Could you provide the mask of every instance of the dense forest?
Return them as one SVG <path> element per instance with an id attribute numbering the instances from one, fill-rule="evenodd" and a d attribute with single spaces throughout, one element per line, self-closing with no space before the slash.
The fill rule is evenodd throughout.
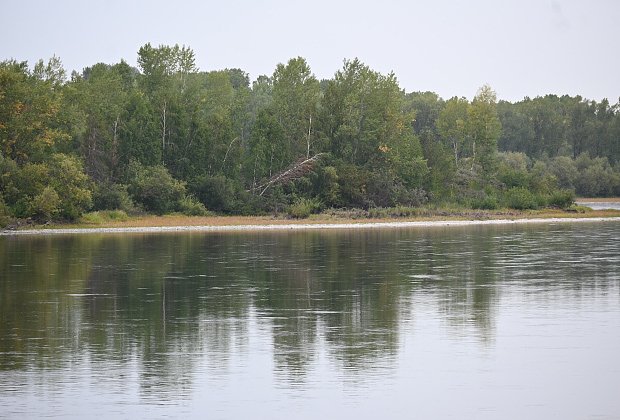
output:
<path id="1" fill-rule="evenodd" d="M 242 69 L 200 71 L 195 64 L 194 52 L 189 47 L 145 45 L 138 50 L 138 69 L 122 61 L 116 64 L 98 63 L 68 77 L 58 58 L 37 62 L 32 69 L 26 62 L 7 60 L 0 63 L 0 224 L 5 224 L 13 218 L 40 220 L 72 220 L 91 210 L 120 210 L 131 213 L 240 214 L 286 213 L 298 217 L 328 209 L 350 208 L 369 209 L 429 205 L 492 209 L 503 207 L 521 209 L 568 206 L 576 195 L 601 196 L 620 195 L 620 103 L 598 102 L 579 97 L 548 95 L 514 103 L 499 101 L 490 86 L 481 87 L 472 101 L 455 97 L 446 100 L 431 92 L 404 92 L 395 75 L 378 73 L 356 59 L 346 61 L 330 80 L 317 80 L 305 59 L 298 57 L 277 65 L 271 76 L 259 76 L 253 83 Z"/>

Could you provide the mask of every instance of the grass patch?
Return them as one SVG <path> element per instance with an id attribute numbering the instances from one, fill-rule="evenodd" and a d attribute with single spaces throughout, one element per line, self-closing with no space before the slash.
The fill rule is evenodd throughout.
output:
<path id="1" fill-rule="evenodd" d="M 80 218 L 79 223 L 89 225 L 100 225 L 111 222 L 123 222 L 129 220 L 129 217 L 125 211 L 121 210 L 106 210 L 104 211 L 98 211 L 86 213 Z"/>

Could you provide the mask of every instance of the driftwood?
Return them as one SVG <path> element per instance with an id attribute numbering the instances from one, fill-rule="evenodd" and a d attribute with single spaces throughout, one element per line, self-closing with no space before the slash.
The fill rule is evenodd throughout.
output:
<path id="1" fill-rule="evenodd" d="M 286 169 L 274 175 L 266 182 L 249 190 L 248 192 L 253 192 L 260 191 L 259 196 L 261 196 L 271 187 L 275 185 L 289 183 L 310 173 L 314 168 L 319 159 L 324 155 L 324 153 L 320 153 L 309 158 L 305 158 L 301 159 Z"/>

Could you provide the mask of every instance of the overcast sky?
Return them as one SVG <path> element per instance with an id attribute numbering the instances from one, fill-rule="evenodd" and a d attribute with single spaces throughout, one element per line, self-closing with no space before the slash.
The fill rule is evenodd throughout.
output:
<path id="1" fill-rule="evenodd" d="M 620 0 L 430 0 L 422 1 L 254 0 L 186 1 L 138 0 L 80 0 L 0 0 L 0 60 L 12 58 L 31 62 L 57 54 L 69 72 L 100 62 L 112 64 L 124 59 L 135 66 L 138 48 L 146 43 L 191 46 L 201 70 L 240 68 L 249 73 L 252 80 L 261 74 L 271 75 L 277 64 L 297 56 L 306 58 L 317 78 L 331 78 L 346 58 L 358 58 L 373 69 L 385 73 L 393 70 L 406 91 L 435 91 L 442 97 L 463 96 L 471 99 L 481 85 L 489 83 L 499 98 L 514 101 L 549 93 L 577 95 L 597 100 L 607 97 L 614 104 L 620 97 Z"/>

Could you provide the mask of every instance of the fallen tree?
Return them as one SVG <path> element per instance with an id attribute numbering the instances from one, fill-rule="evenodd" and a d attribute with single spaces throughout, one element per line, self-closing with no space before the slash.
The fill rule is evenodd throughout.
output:
<path id="1" fill-rule="evenodd" d="M 276 185 L 287 184 L 306 175 L 314 170 L 317 163 L 325 153 L 320 153 L 308 158 L 302 158 L 284 170 L 276 174 L 264 183 L 254 187 L 247 191 L 250 192 L 255 192 L 260 191 L 258 195 L 263 196 L 268 189 Z"/>

